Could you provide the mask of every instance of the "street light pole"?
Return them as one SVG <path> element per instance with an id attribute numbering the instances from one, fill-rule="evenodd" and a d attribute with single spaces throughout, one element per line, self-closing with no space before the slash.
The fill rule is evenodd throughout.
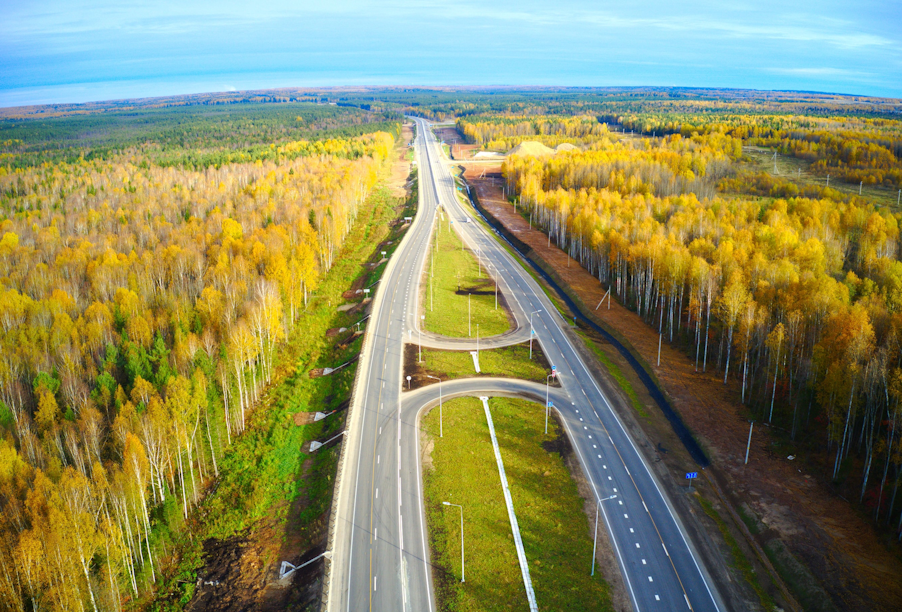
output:
<path id="1" fill-rule="evenodd" d="M 530 334 L 529 355 L 529 359 L 532 360 L 532 344 L 534 332 L 532 321 L 532 317 L 534 314 L 541 313 L 542 309 L 535 311 L 530 314 Z"/>
<path id="2" fill-rule="evenodd" d="M 546 376 L 546 399 L 545 422 L 545 433 L 547 436 L 548 430 L 548 424 L 549 402 L 549 379 L 553 376 L 550 374 Z"/>
<path id="3" fill-rule="evenodd" d="M 597 532 L 598 516 L 600 508 L 600 503 L 617 497 L 617 494 L 597 501 L 595 525 L 594 536 L 593 549 L 592 566 L 590 575 L 594 577 L 595 561 L 596 556 L 597 540 Z"/>
<path id="4" fill-rule="evenodd" d="M 471 293 L 468 293 L 468 336 L 472 336 L 471 325 Z"/>
<path id="5" fill-rule="evenodd" d="M 477 322 L 476 327 L 476 342 L 477 362 L 479 359 L 479 325 Z"/>
<path id="6" fill-rule="evenodd" d="M 430 375 L 426 375 L 427 378 L 433 379 L 439 381 L 440 405 L 440 438 L 444 437 L 443 436 L 443 427 L 442 404 L 442 394 L 441 379 Z"/>
<path id="7" fill-rule="evenodd" d="M 494 264 L 488 263 L 486 264 L 493 269 L 495 273 L 494 277 L 495 293 L 495 305 L 494 307 L 497 311 L 498 288 L 498 272 L 497 268 Z"/>
<path id="8" fill-rule="evenodd" d="M 419 341 L 419 356 L 418 363 L 422 361 L 422 327 L 424 323 L 425 315 L 421 315 L 421 323 L 418 327 Z"/>
<path id="9" fill-rule="evenodd" d="M 464 536 L 463 527 L 462 506 L 445 501 L 443 501 L 443 504 L 449 506 L 455 506 L 460 509 L 461 521 L 461 554 L 462 570 L 462 574 L 461 583 L 465 582 L 464 559 Z"/>

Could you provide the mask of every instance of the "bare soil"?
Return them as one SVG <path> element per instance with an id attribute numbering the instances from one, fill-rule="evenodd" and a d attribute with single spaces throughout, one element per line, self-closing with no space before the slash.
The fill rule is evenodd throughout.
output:
<path id="1" fill-rule="evenodd" d="M 302 525 L 291 517 L 297 517 L 309 500 L 302 496 L 292 502 L 285 521 L 278 518 L 285 509 L 280 507 L 273 512 L 273 517 L 253 532 L 222 540 L 211 539 L 204 542 L 205 567 L 199 572 L 194 595 L 186 611 L 235 612 L 256 611 L 265 612 L 318 610 L 324 567 L 322 559 L 279 581 L 279 571 L 282 560 L 298 565 L 321 554 L 325 549 L 328 524 L 328 511 L 311 524 Z M 301 479 L 309 469 L 310 459 L 303 467 Z"/>
<path id="2" fill-rule="evenodd" d="M 701 484 L 701 493 L 714 502 L 724 519 L 734 518 L 731 528 L 742 534 L 759 578 L 763 579 L 759 566 L 771 570 L 762 548 L 773 549 L 773 540 L 778 540 L 817 578 L 813 590 L 824 589 L 837 610 L 902 610 L 902 563 L 895 549 L 888 549 L 874 529 L 850 504 L 829 490 L 825 477 L 830 472 L 820 466 L 816 457 L 793 461 L 775 452 L 776 445 L 767 429 L 756 427 L 748 466 L 743 463 L 749 427 L 734 384 L 725 385 L 716 372 L 696 372 L 694 362 L 680 349 L 665 342 L 661 350 L 661 366 L 656 366 L 659 335 L 635 314 L 614 301 L 608 310 L 608 302 L 593 312 L 599 321 L 625 338 L 650 368 L 682 418 L 710 456 L 712 465 L 703 473 L 711 482 Z M 590 310 L 599 304 L 607 288 L 552 243 L 549 247 L 547 235 L 534 229 L 502 196 L 500 164 L 486 169 L 469 168 L 464 174 L 484 208 L 558 273 Z M 683 471 L 692 471 L 678 442 L 663 443 L 675 452 L 658 453 L 673 486 L 680 482 Z M 667 422 L 655 423 L 658 410 L 650 410 L 650 419 L 639 422 L 650 442 L 667 439 Z M 760 533 L 753 534 L 737 520 L 736 511 L 741 506 L 752 510 L 760 519 Z M 706 517 L 699 517 L 698 506 L 684 513 L 684 523 L 696 522 L 704 528 Z M 725 547 L 720 533 L 711 521 L 707 521 L 707 537 Z M 765 587 L 775 599 L 781 600 L 782 584 Z M 830 609 L 811 601 L 810 609 Z M 795 608 L 795 603 L 788 598 L 783 605 Z M 735 588 L 721 580 L 721 585 L 729 590 Z"/>
<path id="3" fill-rule="evenodd" d="M 449 146 L 451 153 L 451 159 L 458 160 L 465 160 L 470 159 L 481 149 L 480 145 L 474 144 L 466 144 L 457 129 L 453 127 L 443 127 L 435 130 L 438 136 Z"/>

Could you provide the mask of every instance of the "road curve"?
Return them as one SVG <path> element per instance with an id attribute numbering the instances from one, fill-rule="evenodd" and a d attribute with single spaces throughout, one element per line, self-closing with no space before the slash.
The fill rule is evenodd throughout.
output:
<path id="1" fill-rule="evenodd" d="M 416 156 L 419 168 L 420 200 L 417 216 L 387 268 L 376 296 L 357 376 L 336 495 L 334 532 L 330 542 L 333 556 L 326 599 L 330 610 L 434 611 L 424 516 L 418 446 L 418 413 L 437 398 L 437 384 L 401 395 L 403 343 L 416 340 L 420 312 L 418 284 L 425 264 L 436 206 L 440 202 L 456 221 L 476 214 L 457 200 L 454 182 L 426 122 L 417 118 Z M 562 328 L 566 323 L 534 281 L 479 223 L 454 223 L 454 227 L 472 250 L 478 249 L 502 276 L 504 294 L 518 321 L 526 321 L 533 311 L 536 336 L 549 362 L 556 365 L 562 387 L 553 390 L 552 398 L 597 499 L 619 496 L 600 505 L 635 610 L 721 610 L 725 609 L 665 494 Z M 543 385 L 508 379 L 481 378 L 442 382 L 444 397 L 454 393 L 476 395 L 525 395 L 544 402 Z M 433 337 L 440 348 L 448 348 L 449 339 Z M 452 343 L 469 349 L 467 341 Z M 517 328 L 528 333 L 528 323 Z"/>

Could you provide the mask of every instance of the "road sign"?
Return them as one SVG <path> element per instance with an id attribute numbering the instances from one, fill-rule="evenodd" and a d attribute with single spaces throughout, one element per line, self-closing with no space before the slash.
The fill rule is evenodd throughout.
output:
<path id="1" fill-rule="evenodd" d="M 552 371 L 551 373 L 551 377 L 554 378 L 556 378 L 556 371 Z"/>
<path id="2" fill-rule="evenodd" d="M 553 407 L 553 402 L 549 401 L 547 404 L 548 409 Z"/>
<path id="3" fill-rule="evenodd" d="M 686 478 L 689 479 L 693 479 L 698 477 L 698 473 L 696 472 L 689 472 L 691 473 L 686 473 Z"/>
<path id="4" fill-rule="evenodd" d="M 553 372 L 556 371 L 556 366 L 554 365 L 552 365 L 551 368 Z"/>

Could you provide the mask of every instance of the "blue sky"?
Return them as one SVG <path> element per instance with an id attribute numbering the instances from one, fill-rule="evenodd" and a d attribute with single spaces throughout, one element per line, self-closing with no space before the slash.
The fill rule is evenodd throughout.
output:
<path id="1" fill-rule="evenodd" d="M 722 2 L 625 1 L 613 2 L 506 0 L 385 1 L 335 0 L 281 2 L 218 1 L 0 0 L 0 107 L 286 86 L 373 85 L 479 85 L 678 86 L 811 90 L 902 98 L 902 7 L 899 0 Z"/>

